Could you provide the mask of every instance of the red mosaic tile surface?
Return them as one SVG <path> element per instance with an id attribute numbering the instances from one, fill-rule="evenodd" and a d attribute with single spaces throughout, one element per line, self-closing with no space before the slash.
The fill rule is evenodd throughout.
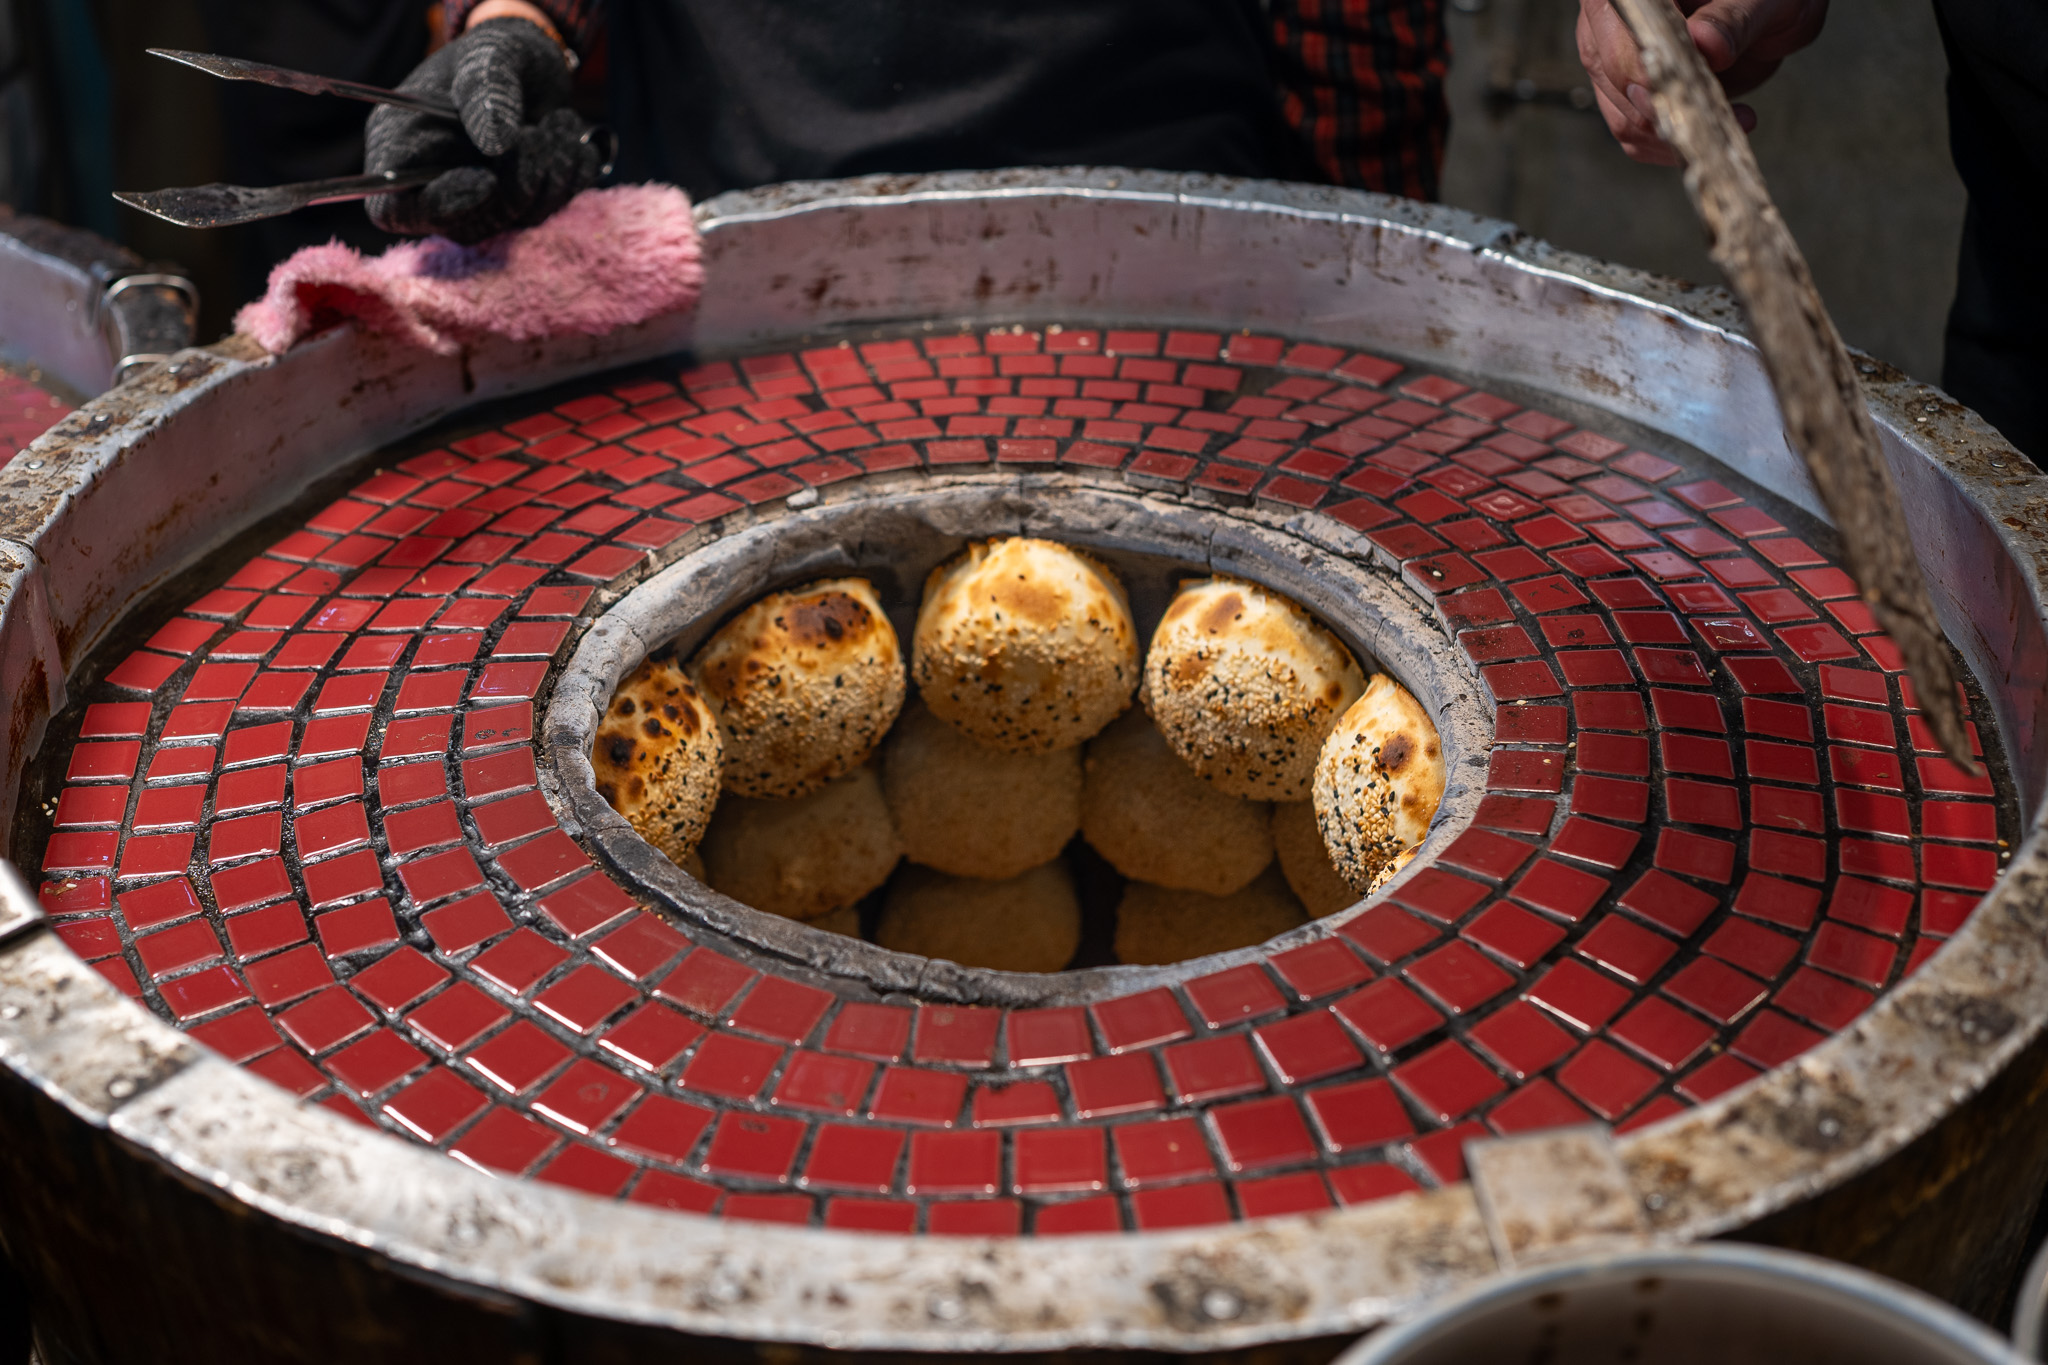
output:
<path id="1" fill-rule="evenodd" d="M 1996 876 L 2011 803 L 1934 755 L 1893 653 L 1793 512 L 1757 505 L 1730 477 L 1381 358 L 1261 336 L 1050 329 L 865 341 L 621 380 L 396 454 L 199 598 L 146 624 L 101 670 L 58 764 L 42 893 L 59 937 L 121 989 L 239 1064 L 312 1101 L 337 1103 L 480 1170 L 698 1214 L 924 1235 L 1050 1235 L 1178 1227 L 1348 1205 L 1462 1178 L 1464 1140 L 1591 1119 L 1628 1127 L 1707 1101 L 1822 1041 L 1957 930 Z M 536 782 L 533 703 L 593 618 L 594 590 L 678 556 L 744 510 L 852 478 L 1009 465 L 1321 520 L 1432 605 L 1497 710 L 1488 788 L 1471 826 L 1387 900 L 1331 919 L 1327 938 L 1248 964 L 1080 1007 L 1012 1011 L 879 1001 L 644 909 L 559 827 Z"/>

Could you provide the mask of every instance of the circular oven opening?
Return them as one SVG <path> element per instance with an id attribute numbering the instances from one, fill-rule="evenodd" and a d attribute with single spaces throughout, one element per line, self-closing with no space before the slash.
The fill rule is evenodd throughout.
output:
<path id="1" fill-rule="evenodd" d="M 1057 475 L 982 476 L 867 486 L 773 514 L 688 554 L 628 592 L 597 620 L 557 685 L 548 735 L 562 800 L 629 877 L 670 912 L 812 963 L 896 987 L 907 977 L 1035 998 L 1127 989 L 1134 974 L 1182 977 L 1275 942 L 1304 941 L 1341 924 L 1368 903 L 1332 869 L 1309 800 L 1212 802 L 1210 830 L 1243 837 L 1247 848 L 1186 845 L 1187 872 L 1162 876 L 1173 888 L 1134 876 L 1129 848 L 1104 837 L 1112 773 L 1157 772 L 1161 756 L 1177 763 L 1139 697 L 1084 743 L 1011 759 L 982 745 L 962 756 L 956 730 L 932 716 L 911 679 L 899 716 L 867 765 L 832 782 L 833 793 L 792 802 L 720 795 L 698 856 L 678 867 L 608 804 L 590 757 L 620 688 L 651 655 L 677 673 L 726 625 L 770 594 L 849 580 L 865 582 L 909 664 L 928 575 L 975 545 L 1017 536 L 1073 549 L 1122 586 L 1140 660 L 1182 585 L 1218 576 L 1242 581 L 1297 606 L 1348 650 L 1362 678 L 1383 673 L 1406 689 L 1434 725 L 1447 779 L 1428 837 L 1453 833 L 1478 797 L 1459 774 L 1484 765 L 1485 716 L 1469 673 L 1405 588 L 1286 524 Z M 763 849 L 759 821 L 783 818 L 801 803 L 820 814 L 774 836 L 808 842 L 826 879 L 843 858 L 862 863 L 843 872 L 862 893 L 849 904 L 770 913 L 775 894 L 745 860 Z M 946 840 L 973 825 L 972 799 L 1015 803 L 986 817 L 1022 829 L 1021 842 L 1055 840 L 1022 869 L 947 855 Z M 897 843 L 879 876 L 862 830 L 898 816 Z M 972 772 L 975 757 L 991 759 L 992 772 Z M 942 784 L 964 775 L 955 801 Z"/>

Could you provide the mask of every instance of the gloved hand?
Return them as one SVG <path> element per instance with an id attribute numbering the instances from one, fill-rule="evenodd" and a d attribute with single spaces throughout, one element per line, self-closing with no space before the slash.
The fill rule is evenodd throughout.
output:
<path id="1" fill-rule="evenodd" d="M 434 166 L 450 168 L 424 187 L 368 199 L 370 220 L 386 231 L 410 235 L 439 234 L 465 244 L 543 220 L 600 177 L 605 157 L 589 124 L 567 107 L 571 92 L 571 68 L 562 50 L 538 25 L 517 17 L 482 21 L 422 62 L 398 87 L 401 91 L 444 99 L 458 108 L 461 122 L 390 105 L 376 107 L 367 122 L 365 168 L 370 173 Z"/>

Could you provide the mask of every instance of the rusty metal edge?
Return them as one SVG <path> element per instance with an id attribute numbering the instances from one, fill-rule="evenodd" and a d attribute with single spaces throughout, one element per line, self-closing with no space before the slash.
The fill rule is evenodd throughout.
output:
<path id="1" fill-rule="evenodd" d="M 747 1289 L 728 1290 L 736 1242 L 772 1256 L 774 1273 L 803 1280 L 854 1257 L 879 1265 L 918 1257 L 918 1240 L 746 1227 L 742 1236 L 712 1221 L 626 1209 L 569 1193 L 489 1180 L 394 1139 L 346 1125 L 208 1057 L 142 1077 L 128 1103 L 106 1109 L 102 1120 L 162 1160 L 298 1226 L 567 1309 L 716 1333 L 844 1346 L 1020 1350 L 1096 1344 L 1195 1349 L 1359 1330 L 1406 1304 L 1491 1272 L 1494 1263 L 1468 1189 L 1453 1189 L 1319 1217 L 1279 1219 L 1200 1234 L 1135 1235 L 1103 1241 L 1104 1257 L 1084 1242 L 958 1242 L 928 1252 L 952 1289 L 919 1302 L 890 1287 L 885 1327 L 811 1328 L 786 1313 L 738 1313 Z M 2048 884 L 2048 842 L 2037 814 L 2006 875 L 1957 939 L 1856 1023 L 1792 1064 L 1619 1144 L 1662 1237 L 1683 1240 L 1728 1230 L 1882 1160 L 1983 1084 L 2048 1023 L 2048 983 L 2041 922 Z M 1309 189 L 1298 197 L 1392 231 L 1428 234 L 1640 307 L 1664 309 L 1746 346 L 1714 295 L 1627 272 L 1529 246 L 1481 219 L 1339 191 Z M 1886 429 L 1947 472 L 1957 488 L 1996 515 L 2018 512 L 2041 494 L 2043 481 L 2011 450 L 1955 409 L 1922 423 L 1906 406 L 1934 390 L 1885 380 L 1870 387 L 1872 408 Z M 544 1256 L 508 1261 L 455 1225 L 436 1229 L 404 1192 L 352 1173 L 423 1164 L 433 1191 L 562 1220 L 582 1232 L 572 1264 Z M 229 1103 L 351 1174 L 316 1201 L 269 1184 L 267 1146 L 239 1147 L 220 1118 Z M 998 1266 L 1060 1293 L 1049 1309 L 1087 1305 L 1087 1321 L 1040 1326 L 980 1309 L 1002 1288 L 962 1266 Z M 0 1020 L 0 1062 L 89 1117 L 100 1110 L 66 1084 L 76 1062 L 22 1050 L 19 1017 Z M 137 1032 L 184 1040 L 80 966 L 75 1000 Z M 1242 1278 L 1284 1268 L 1307 1299 L 1279 1293 L 1280 1317 L 1244 1320 L 1242 1290 L 1278 1292 Z M 2048 557 L 1998 532 L 2021 566 L 2029 607 L 2039 616 Z M 1204 1284 L 1227 1291 L 1211 1305 L 1239 1304 L 1229 1323 L 1176 1310 L 1185 1289 Z M 1218 198 L 1218 205 L 1287 213 L 1294 188 L 1269 185 Z M 623 1265 L 599 1233 L 611 1228 L 653 1238 L 654 1264 Z M 9 971 L 33 955 L 46 973 L 55 940 L 38 934 L 0 951 Z M 1132 192 L 1181 194 L 1184 178 L 1116 173 Z M 1387 1252 L 1377 1289 L 1358 1283 L 1360 1245 Z M 973 177 L 938 177 L 935 192 L 968 193 Z M 1124 1317 L 1102 1298 L 1121 1289 L 1138 1301 Z M 221 365 L 196 389 L 211 393 L 238 371 Z M 1057 173 L 1039 173 L 1033 193 L 1063 194 Z M 1980 467 L 2002 454 L 2018 473 L 1998 479 Z M 679 1277 L 669 1269 L 686 1253 L 705 1273 Z M 70 495 L 104 471 L 91 466 L 58 493 Z M 84 430 L 46 437 L 55 455 Z M 1075 1286 L 1064 1275 L 1084 1263 L 1092 1278 Z M 764 212 L 792 211 L 787 195 Z"/>

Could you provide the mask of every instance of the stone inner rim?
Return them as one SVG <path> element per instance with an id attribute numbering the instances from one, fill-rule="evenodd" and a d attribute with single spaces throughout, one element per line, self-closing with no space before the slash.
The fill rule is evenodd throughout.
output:
<path id="1" fill-rule="evenodd" d="M 1208 974 L 1327 936 L 1427 865 L 1433 853 L 1466 828 L 1483 794 L 1491 711 L 1461 657 L 1408 590 L 1369 567 L 1366 543 L 1263 512 L 1218 509 L 1160 495 L 1139 495 L 1068 474 L 923 477 L 856 485 L 803 509 L 778 509 L 689 553 L 628 591 L 592 624 L 557 680 L 545 720 L 543 787 L 568 829 L 579 830 L 624 879 L 666 914 L 873 989 L 937 1002 L 1042 1005 L 1083 1003 Z M 1042 536 L 1100 555 L 1123 573 L 1135 562 L 1153 570 L 1127 582 L 1141 629 L 1158 615 L 1175 578 L 1221 572 L 1248 579 L 1287 595 L 1333 630 L 1367 665 L 1392 674 L 1417 697 L 1436 723 L 1444 748 L 1448 782 L 1430 834 L 1407 869 L 1372 898 L 1253 947 L 1156 966 L 1104 966 L 1041 974 L 975 968 L 896 952 L 754 909 L 700 884 L 648 844 L 596 791 L 588 745 L 619 681 L 653 649 L 672 641 L 683 658 L 724 621 L 766 592 L 825 577 L 859 574 L 874 579 L 905 645 L 926 572 L 973 540 L 1006 535 Z"/>

